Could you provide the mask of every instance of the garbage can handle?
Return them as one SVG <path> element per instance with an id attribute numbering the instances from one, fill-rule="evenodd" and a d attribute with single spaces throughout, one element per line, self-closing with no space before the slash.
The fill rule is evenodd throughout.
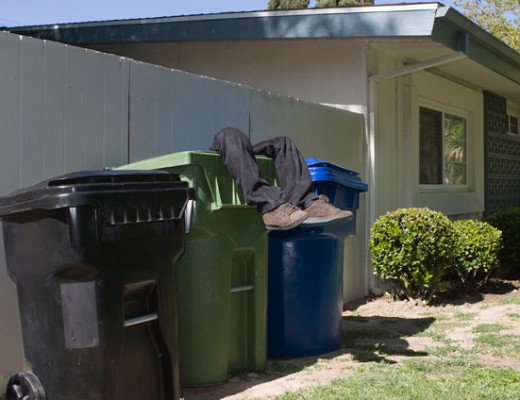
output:
<path id="1" fill-rule="evenodd" d="M 124 326 L 125 328 L 145 323 L 153 321 L 158 319 L 158 313 L 152 313 L 145 315 L 128 319 L 124 321 Z"/>
<path id="2" fill-rule="evenodd" d="M 191 229 L 191 221 L 193 212 L 193 208 L 194 210 L 196 204 L 196 200 L 194 199 L 189 199 L 186 204 L 184 215 L 185 217 L 185 232 L 186 234 L 190 233 Z"/>

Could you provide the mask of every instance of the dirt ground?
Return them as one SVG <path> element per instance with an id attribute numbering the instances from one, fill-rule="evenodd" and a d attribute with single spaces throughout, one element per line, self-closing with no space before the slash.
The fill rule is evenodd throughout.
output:
<path id="1" fill-rule="evenodd" d="M 434 349 L 447 345 L 464 350 L 471 350 L 475 345 L 476 327 L 485 327 L 501 326 L 500 334 L 520 335 L 520 301 L 514 300 L 520 295 L 520 280 L 494 280 L 478 293 L 463 294 L 428 305 L 419 302 L 395 301 L 389 296 L 370 298 L 348 304 L 343 314 L 344 346 L 339 351 L 314 357 L 269 362 L 265 371 L 234 376 L 223 384 L 211 387 L 184 389 L 184 400 L 237 400 L 268 399 L 286 392 L 314 385 L 325 384 L 338 377 L 344 377 L 366 362 L 379 362 L 398 363 L 410 357 L 433 357 Z M 498 357 L 482 353 L 481 358 L 485 364 L 507 367 L 520 370 L 519 358 Z M 383 345 L 385 351 L 379 351 Z"/>

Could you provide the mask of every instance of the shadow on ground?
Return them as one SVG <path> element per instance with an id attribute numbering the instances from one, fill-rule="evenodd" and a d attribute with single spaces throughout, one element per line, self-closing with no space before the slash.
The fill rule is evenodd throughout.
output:
<path id="1" fill-rule="evenodd" d="M 352 354 L 353 358 L 359 362 L 373 362 L 396 363 L 388 357 L 395 356 L 403 356 L 410 357 L 427 356 L 429 353 L 416 351 L 409 349 L 409 343 L 404 337 L 413 336 L 426 330 L 436 319 L 431 317 L 419 318 L 404 318 L 375 316 L 367 317 L 348 316 L 344 317 L 343 352 Z"/>
<path id="2" fill-rule="evenodd" d="M 447 304 L 454 305 L 461 305 L 466 303 L 475 304 L 484 301 L 488 299 L 492 300 L 496 296 L 500 296 L 508 294 L 514 294 L 514 292 L 520 288 L 520 281 L 516 280 L 490 279 L 484 286 L 477 288 L 457 291 L 440 297 L 434 301 L 433 305 L 443 306 Z"/>
<path id="3" fill-rule="evenodd" d="M 300 371 L 317 363 L 319 359 L 327 358 L 326 354 L 313 357 L 304 357 L 296 359 L 278 360 L 271 360 L 268 362 L 265 370 L 257 372 L 252 372 L 240 374 L 230 377 L 228 381 L 214 386 L 190 388 L 184 388 L 183 393 L 185 400 L 217 400 L 240 393 L 254 386 L 273 381 L 278 379 Z M 335 352 L 330 354 L 337 355 Z M 333 355 L 328 356 L 332 359 Z"/>
<path id="4" fill-rule="evenodd" d="M 232 377 L 226 382 L 215 386 L 199 388 L 185 388 L 183 393 L 186 400 L 217 400 L 240 393 L 254 386 L 273 381 L 301 371 L 308 367 L 313 366 L 321 360 L 330 360 L 343 355 L 351 355 L 353 360 L 359 362 L 376 362 L 395 363 L 389 357 L 396 356 L 416 357 L 429 355 L 427 353 L 414 351 L 409 348 L 409 344 L 405 338 L 423 332 L 436 320 L 432 318 L 403 318 L 374 316 L 368 317 L 346 316 L 343 320 L 343 347 L 335 352 L 309 357 L 283 360 L 269 361 L 265 370 L 257 373 L 246 373 Z"/>

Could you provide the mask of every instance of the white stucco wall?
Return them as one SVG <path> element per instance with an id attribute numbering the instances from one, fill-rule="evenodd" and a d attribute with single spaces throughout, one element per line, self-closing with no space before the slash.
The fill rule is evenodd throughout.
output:
<path id="1" fill-rule="evenodd" d="M 363 106 L 366 102 L 366 84 L 365 47 L 362 41 L 348 41 L 336 39 L 328 40 L 281 40 L 212 42 L 164 43 L 118 44 L 94 46 L 99 50 L 122 55 L 144 61 L 240 83 L 247 84 L 257 88 L 319 103 L 335 105 L 356 112 L 364 112 Z"/>
<path id="2" fill-rule="evenodd" d="M 449 216 L 466 215 L 478 215 L 484 211 L 484 153 L 483 96 L 480 90 L 469 88 L 427 72 L 423 72 L 414 75 L 412 79 L 412 86 L 411 90 L 412 98 L 411 123 L 412 133 L 411 137 L 415 160 L 413 164 L 418 165 L 419 147 L 419 106 L 421 101 L 428 101 L 444 106 L 449 111 L 460 112 L 467 115 L 467 156 L 468 188 L 457 190 L 444 190 L 426 189 L 418 187 L 419 176 L 415 173 L 414 180 L 409 183 L 415 187 L 415 204 L 435 208 Z"/>
<path id="3" fill-rule="evenodd" d="M 379 98 L 386 97 L 380 104 L 380 112 L 378 116 L 377 149 L 376 153 L 378 189 L 376 216 L 398 207 L 425 206 L 440 211 L 449 216 L 456 217 L 460 215 L 478 216 L 484 211 L 484 168 L 483 161 L 484 149 L 482 109 L 483 101 L 481 93 L 427 72 L 421 72 L 386 83 L 379 92 Z M 468 162 L 468 188 L 458 189 L 448 187 L 428 189 L 419 185 L 419 106 L 423 101 L 467 114 L 468 118 L 467 134 L 468 146 L 467 150 Z M 391 104 L 392 98 L 403 107 L 396 111 Z"/>
<path id="4" fill-rule="evenodd" d="M 396 78 L 381 81 L 377 84 L 376 151 L 375 155 L 377 195 L 375 201 L 374 217 L 399 207 L 424 206 L 440 211 L 453 218 L 461 216 L 477 217 L 484 211 L 484 179 L 483 96 L 480 90 L 468 87 L 427 71 L 419 71 Z M 427 188 L 419 186 L 419 105 L 428 103 L 455 112 L 467 115 L 467 125 L 468 188 L 456 189 L 446 186 L 442 188 Z M 385 70 L 391 70 L 392 61 L 388 60 Z"/>

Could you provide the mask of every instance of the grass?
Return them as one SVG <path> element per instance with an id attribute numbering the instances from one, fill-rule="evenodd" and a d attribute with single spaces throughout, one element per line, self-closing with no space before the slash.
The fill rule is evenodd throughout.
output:
<path id="1" fill-rule="evenodd" d="M 486 333 L 497 332 L 505 329 L 504 325 L 498 324 L 481 324 L 477 326 L 472 330 L 476 333 Z"/>
<path id="2" fill-rule="evenodd" d="M 458 312 L 454 314 L 454 318 L 460 321 L 470 321 L 474 319 L 478 314 L 474 312 Z"/>
<path id="3" fill-rule="evenodd" d="M 520 392 L 520 372 L 509 369 L 490 368 L 477 364 L 468 364 L 462 359 L 449 361 L 409 361 L 397 366 L 393 365 L 377 364 L 354 371 L 349 377 L 335 380 L 331 384 L 283 394 L 275 399 L 279 400 L 341 400 L 350 398 L 358 400 L 474 400 L 517 400 Z"/>
<path id="4" fill-rule="evenodd" d="M 515 296 L 506 298 L 500 300 L 498 304 L 505 305 L 511 305 L 509 304 L 516 305 L 520 305 L 520 296 Z"/>
<path id="5" fill-rule="evenodd" d="M 397 318 L 385 321 L 384 317 L 364 317 L 357 315 L 350 320 L 359 324 L 344 333 L 344 346 L 359 364 L 348 371 L 344 378 L 337 379 L 328 384 L 303 389 L 278 396 L 274 400 L 341 400 L 345 399 L 372 400 L 518 400 L 520 391 L 520 370 L 514 366 L 520 361 L 520 336 L 509 334 L 507 330 L 516 325 L 520 319 L 520 310 L 515 309 L 508 313 L 504 323 L 475 323 L 479 315 L 475 312 L 444 312 L 432 311 L 421 314 L 422 319 L 409 319 L 404 330 L 396 325 Z M 458 327 L 471 333 L 473 346 L 468 346 L 467 339 L 464 346 L 449 334 Z M 425 339 L 426 350 L 418 352 L 408 348 L 407 341 L 410 337 L 431 339 L 431 344 Z M 484 306 L 520 305 L 520 297 L 508 297 Z M 493 359 L 510 361 L 497 365 L 486 362 Z"/>
<path id="6" fill-rule="evenodd" d="M 506 315 L 508 316 L 508 317 L 513 320 L 520 320 L 520 313 L 511 313 Z"/>
<path id="7" fill-rule="evenodd" d="M 346 399 L 371 400 L 518 400 L 520 391 L 520 369 L 507 368 L 520 364 L 520 336 L 509 334 L 508 329 L 517 325 L 520 318 L 520 307 L 511 307 L 502 323 L 477 323 L 478 312 L 440 311 L 423 313 L 420 318 L 391 317 L 365 317 L 358 315 L 346 317 L 345 322 L 349 328 L 344 334 L 344 353 L 333 360 L 337 361 L 341 358 L 349 361 L 341 370 L 344 377 L 327 384 L 289 392 L 274 398 L 273 400 L 342 400 Z M 290 360 L 272 361 L 267 364 L 266 375 L 276 378 L 294 373 L 330 369 L 329 359 L 320 359 L 316 364 L 303 365 Z M 472 335 L 474 347 L 464 347 L 448 333 L 456 328 L 463 328 Z M 500 306 L 505 304 L 520 305 L 516 298 L 512 297 L 485 305 L 491 307 Z M 409 341 L 412 337 L 417 341 L 425 343 L 424 351 L 412 351 Z M 501 366 L 496 365 L 497 360 L 511 361 Z M 0 395 L 0 400 L 6 399 Z"/>
<path id="8" fill-rule="evenodd" d="M 505 335 L 493 333 L 486 333 L 479 336 L 476 340 L 477 346 L 477 350 L 482 351 L 487 351 L 497 357 L 520 357 L 520 338 L 516 335 Z"/>

